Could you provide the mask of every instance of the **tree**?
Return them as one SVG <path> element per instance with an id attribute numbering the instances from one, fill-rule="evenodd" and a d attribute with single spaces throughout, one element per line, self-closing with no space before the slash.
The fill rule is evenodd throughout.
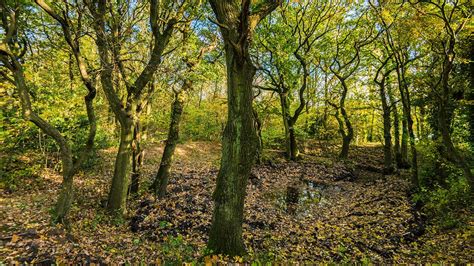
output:
<path id="1" fill-rule="evenodd" d="M 259 22 L 275 9 L 282 2 L 278 0 L 259 1 L 256 5 L 249 0 L 210 0 L 211 7 L 215 14 L 224 43 L 227 72 L 227 92 L 228 106 L 227 121 L 223 135 L 221 164 L 217 180 L 216 188 L 213 195 L 215 206 L 209 238 L 208 246 L 213 252 L 231 255 L 239 255 L 244 253 L 245 249 L 242 237 L 243 212 L 247 181 L 256 156 L 257 139 L 252 104 L 253 97 L 252 84 L 256 70 L 249 53 L 249 48 L 255 28 Z"/>
<path id="2" fill-rule="evenodd" d="M 20 99 L 23 117 L 36 125 L 46 134 L 54 139 L 60 150 L 62 165 L 62 173 L 63 179 L 60 194 L 56 204 L 53 217 L 56 222 L 67 222 L 67 216 L 73 201 L 73 177 L 79 170 L 82 164 L 92 150 L 96 131 L 96 118 L 93 105 L 93 102 L 96 95 L 96 89 L 87 69 L 86 65 L 82 56 L 79 41 L 80 39 L 78 31 L 73 31 L 70 26 L 64 18 L 57 16 L 54 18 L 60 22 L 64 35 L 66 41 L 70 47 L 75 58 L 84 85 L 89 92 L 84 98 L 87 114 L 89 126 L 89 132 L 87 140 L 76 159 L 74 157 L 69 141 L 60 131 L 34 111 L 30 95 L 30 90 L 26 81 L 22 64 L 23 59 L 27 51 L 27 40 L 23 32 L 18 32 L 18 25 L 20 13 L 22 7 L 18 4 L 14 6 L 8 6 L 5 2 L 1 2 L 0 7 L 2 14 L 2 26 L 6 35 L 0 47 L 0 59 L 4 67 L 10 70 L 13 76 L 13 80 L 9 79 L 16 86 Z M 47 12 L 55 15 L 51 9 L 42 1 L 38 1 Z"/>
<path id="3" fill-rule="evenodd" d="M 450 83 L 456 57 L 456 45 L 459 37 L 468 22 L 472 17 L 472 6 L 467 2 L 458 1 L 450 2 L 444 0 L 442 1 L 426 1 L 427 10 L 417 9 L 421 14 L 427 14 L 436 18 L 437 22 L 441 23 L 440 27 L 435 28 L 437 36 L 436 39 L 431 41 L 436 43 L 433 47 L 441 60 L 438 66 L 439 72 L 439 77 L 432 85 L 432 89 L 435 94 L 438 107 L 437 116 L 438 114 L 438 128 L 444 148 L 442 155 L 449 161 L 454 163 L 463 170 L 472 190 L 474 189 L 474 178 L 469 166 L 454 145 L 451 135 L 451 123 L 453 112 L 450 107 L 453 99 L 453 89 Z M 421 5 L 423 3 L 418 3 L 414 6 Z"/>
<path id="4" fill-rule="evenodd" d="M 285 135 L 285 148 L 287 159 L 296 160 L 299 153 L 296 137 L 295 126 L 301 114 L 307 106 L 306 92 L 310 78 L 310 71 L 317 67 L 313 65 L 315 49 L 320 45 L 319 41 L 332 29 L 332 19 L 339 11 L 338 6 L 330 2 L 323 2 L 319 4 L 308 2 L 288 3 L 270 20 L 264 22 L 258 39 L 259 52 L 258 69 L 266 79 L 264 85 L 255 84 L 257 88 L 277 93 L 280 99 L 281 113 Z M 292 105 L 293 98 L 297 99 L 298 104 L 292 115 Z"/>
<path id="5" fill-rule="evenodd" d="M 193 90 L 195 79 L 195 73 L 207 52 L 209 52 L 215 48 L 215 42 L 202 47 L 197 53 L 190 52 L 191 54 L 184 57 L 183 59 L 185 71 L 182 75 L 183 78 L 181 88 L 177 89 L 173 88 L 173 101 L 171 105 L 171 115 L 168 133 L 168 135 L 158 171 L 150 187 L 159 198 L 163 198 L 165 196 L 171 168 L 172 160 L 176 146 L 179 140 L 179 133 L 182 114 L 188 93 Z M 183 50 L 194 50 L 197 48 L 197 37 L 193 35 L 192 37 L 187 37 L 193 40 L 184 40 L 187 42 L 184 46 Z M 189 35 L 189 32 L 185 32 L 185 35 Z M 182 53 L 187 53 L 186 51 Z"/>
<path id="6" fill-rule="evenodd" d="M 374 79 L 374 82 L 378 85 L 379 89 L 379 93 L 382 107 L 383 125 L 384 149 L 384 174 L 391 174 L 394 169 L 393 165 L 392 152 L 391 129 L 391 110 L 392 106 L 387 102 L 388 93 L 386 89 L 386 84 L 390 74 L 396 69 L 388 64 L 392 59 L 392 55 L 386 55 L 384 59 L 380 60 L 380 65 L 377 69 Z"/>
<path id="7" fill-rule="evenodd" d="M 349 89 L 348 78 L 355 74 L 359 67 L 360 63 L 361 49 L 374 41 L 382 31 L 380 31 L 374 37 L 374 27 L 369 26 L 367 21 L 363 21 L 367 14 L 363 10 L 353 23 L 339 24 L 337 31 L 335 47 L 335 54 L 330 58 L 329 69 L 334 76 L 338 79 L 341 87 L 339 102 L 337 103 L 328 100 L 328 102 L 335 110 L 335 116 L 339 126 L 339 132 L 342 138 L 342 147 L 339 156 L 340 159 L 347 159 L 349 152 L 350 144 L 354 136 L 354 129 L 346 109 L 346 100 Z M 356 37 L 357 33 L 361 35 Z"/>
<path id="8" fill-rule="evenodd" d="M 100 80 L 107 99 L 110 106 L 120 124 L 120 142 L 115 164 L 114 172 L 107 205 L 108 209 L 120 215 L 126 211 L 126 201 L 130 180 L 132 149 L 132 144 L 136 127 L 137 119 L 142 108 L 142 100 L 152 93 L 146 91 L 147 85 L 152 79 L 155 72 L 161 64 L 163 54 L 178 23 L 182 20 L 186 20 L 186 8 L 192 5 L 190 1 L 164 1 L 150 0 L 149 5 L 149 21 L 152 37 L 152 43 L 148 60 L 142 70 L 133 82 L 129 76 L 136 76 L 127 72 L 120 55 L 120 45 L 125 37 L 119 38 L 113 35 L 117 32 L 109 29 L 119 28 L 114 20 L 108 16 L 110 7 L 105 0 L 95 0 L 85 2 L 93 19 L 93 27 L 96 37 L 95 41 L 97 46 L 102 70 Z M 117 66 L 126 88 L 124 101 L 119 97 L 118 90 L 113 83 L 113 74 L 115 65 Z M 141 7 L 131 3 L 123 3 L 127 12 L 123 14 L 134 14 L 133 9 Z"/>

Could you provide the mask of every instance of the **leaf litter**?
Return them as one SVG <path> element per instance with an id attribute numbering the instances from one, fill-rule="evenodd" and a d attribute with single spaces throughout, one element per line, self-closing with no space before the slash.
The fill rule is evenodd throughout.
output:
<path id="1" fill-rule="evenodd" d="M 332 158 L 309 152 L 299 162 L 287 162 L 275 155 L 264 163 L 254 167 L 248 183 L 243 228 L 243 236 L 249 254 L 243 258 L 228 258 L 205 255 L 205 247 L 212 217 L 212 196 L 218 171 L 219 151 L 214 143 L 192 142 L 179 145 L 166 199 L 158 200 L 143 190 L 140 195 L 129 199 L 129 212 L 124 219 L 115 219 L 107 214 L 101 205 L 106 198 L 114 150 L 100 152 L 104 162 L 96 166 L 93 173 L 81 174 L 76 180 L 76 201 L 71 213 L 71 223 L 68 228 L 50 223 L 49 213 L 59 188 L 60 176 L 51 171 L 44 171 L 34 189 L 21 190 L 11 193 L 2 193 L 1 202 L 0 261 L 7 263 L 58 263 L 65 262 L 88 263 L 151 263 L 196 261 L 207 262 L 227 261 L 334 262 L 366 261 L 384 263 L 433 262 L 445 261 L 466 263 L 474 260 L 469 250 L 473 250 L 473 227 L 472 214 L 466 213 L 470 220 L 467 226 L 450 230 L 440 230 L 426 222 L 426 218 L 410 200 L 407 173 L 385 176 L 381 175 L 382 156 L 380 147 L 356 147 L 352 153 L 352 162 L 338 162 Z M 160 144 L 149 145 L 143 171 L 144 187 L 154 172 L 162 150 Z"/>

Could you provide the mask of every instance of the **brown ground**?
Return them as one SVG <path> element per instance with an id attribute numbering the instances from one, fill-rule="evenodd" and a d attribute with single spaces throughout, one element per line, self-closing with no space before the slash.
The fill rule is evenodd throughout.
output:
<path id="1" fill-rule="evenodd" d="M 277 157 L 275 151 L 267 151 L 265 155 L 273 160 L 255 168 L 249 181 L 245 212 L 244 237 L 249 252 L 249 256 L 229 260 L 275 261 L 374 262 L 474 262 L 473 223 L 472 214 L 465 213 L 469 223 L 457 229 L 440 231 L 428 223 L 407 198 L 408 184 L 403 174 L 383 177 L 378 171 L 382 163 L 381 148 L 375 147 L 359 147 L 352 151 L 353 164 L 336 163 L 325 151 L 315 150 L 307 152 L 299 163 L 289 163 Z M 109 263 L 134 262 L 195 261 L 207 262 L 221 259 L 216 257 L 203 257 L 212 213 L 212 195 L 219 164 L 220 146 L 214 143 L 191 142 L 178 146 L 168 197 L 158 201 L 143 191 L 138 197 L 131 199 L 127 217 L 122 220 L 112 219 L 101 206 L 106 198 L 115 150 L 111 149 L 100 152 L 101 159 L 94 169 L 76 177 L 76 201 L 71 212 L 71 224 L 69 230 L 50 223 L 49 209 L 54 205 L 61 178 L 52 170 L 43 170 L 38 178 L 25 176 L 24 186 L 11 193 L 6 190 L 1 191 L 0 204 L 0 262 L 98 262 Z M 146 180 L 156 171 L 162 148 L 157 144 L 148 146 L 143 176 Z M 297 198 L 298 204 L 287 203 L 288 193 L 290 198 Z M 40 157 L 32 155 L 22 159 L 31 161 Z"/>

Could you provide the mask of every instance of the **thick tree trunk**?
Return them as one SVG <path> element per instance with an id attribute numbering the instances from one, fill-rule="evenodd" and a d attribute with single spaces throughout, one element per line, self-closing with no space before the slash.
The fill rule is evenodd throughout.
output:
<path id="1" fill-rule="evenodd" d="M 224 131 L 221 164 L 220 170 L 217 179 L 217 184 L 214 195 L 215 206 L 210 233 L 208 246 L 213 252 L 231 255 L 240 255 L 246 252 L 242 237 L 243 213 L 247 182 L 256 154 L 257 138 L 255 130 L 255 124 L 252 109 L 252 83 L 255 73 L 255 69 L 248 57 L 241 58 L 230 43 L 226 40 L 226 56 L 228 91 L 228 114 L 227 123 Z"/>
<path id="2" fill-rule="evenodd" d="M 107 208 L 118 215 L 123 214 L 126 210 L 126 204 L 127 194 L 129 187 L 131 168 L 132 147 L 133 135 L 133 127 L 134 123 L 129 119 L 121 124 L 120 141 L 119 147 L 116 158 L 113 178 L 111 187 L 108 198 Z"/>
<path id="3" fill-rule="evenodd" d="M 342 147 L 338 158 L 343 160 L 348 158 L 349 151 L 350 147 L 351 137 L 350 139 L 347 135 L 342 138 L 343 142 L 342 143 Z"/>
<path id="4" fill-rule="evenodd" d="M 213 196 L 215 203 L 208 244 L 208 248 L 213 252 L 232 256 L 245 254 L 245 248 L 242 236 L 242 227 L 247 183 L 251 169 L 255 161 L 257 145 L 257 138 L 252 104 L 253 98 L 253 80 L 256 72 L 249 53 L 249 47 L 253 32 L 258 22 L 276 8 L 282 1 L 261 1 L 255 11 L 251 9 L 252 2 L 248 0 L 240 1 L 236 0 L 230 1 L 210 0 L 211 7 L 216 15 L 224 42 L 227 74 L 227 87 L 228 113 L 226 125 L 223 134 L 221 163 L 216 186 Z"/>
<path id="5" fill-rule="evenodd" d="M 53 217 L 56 222 L 65 223 L 68 214 L 73 201 L 74 196 L 73 185 L 73 176 L 68 173 L 63 173 L 63 180 L 61 188 L 57 202 L 54 211 Z"/>
<path id="6" fill-rule="evenodd" d="M 289 135 L 290 157 L 289 155 L 290 160 L 295 161 L 297 158 L 299 154 L 299 151 L 297 145 L 296 136 L 294 126 L 295 125 L 291 123 L 289 127 Z"/>
<path id="7" fill-rule="evenodd" d="M 341 113 L 343 117 L 344 121 L 344 124 L 346 128 L 347 132 L 343 137 L 343 141 L 341 151 L 339 155 L 339 158 L 344 160 L 348 158 L 349 151 L 350 147 L 350 144 L 353 138 L 354 134 L 352 125 L 345 109 L 344 105 L 342 105 L 341 108 Z"/>
<path id="8" fill-rule="evenodd" d="M 181 118 L 183 111 L 185 100 L 185 94 L 184 90 L 179 92 L 175 92 L 175 97 L 172 106 L 171 116 L 169 129 L 168 136 L 162 157 L 159 169 L 152 184 L 151 188 L 158 197 L 158 198 L 162 198 L 165 196 L 171 168 L 172 160 L 176 146 L 178 142 L 179 138 L 179 129 Z M 185 85 L 188 81 L 185 81 Z"/>

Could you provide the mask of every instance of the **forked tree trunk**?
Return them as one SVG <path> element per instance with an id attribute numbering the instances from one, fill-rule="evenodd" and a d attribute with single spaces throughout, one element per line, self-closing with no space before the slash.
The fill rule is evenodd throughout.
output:
<path id="1" fill-rule="evenodd" d="M 385 85 L 383 80 L 381 84 L 379 84 L 380 90 L 379 89 L 382 107 L 383 115 L 383 124 L 384 146 L 384 174 L 390 174 L 393 172 L 392 155 L 391 131 L 390 107 L 387 102 L 386 96 Z"/>

